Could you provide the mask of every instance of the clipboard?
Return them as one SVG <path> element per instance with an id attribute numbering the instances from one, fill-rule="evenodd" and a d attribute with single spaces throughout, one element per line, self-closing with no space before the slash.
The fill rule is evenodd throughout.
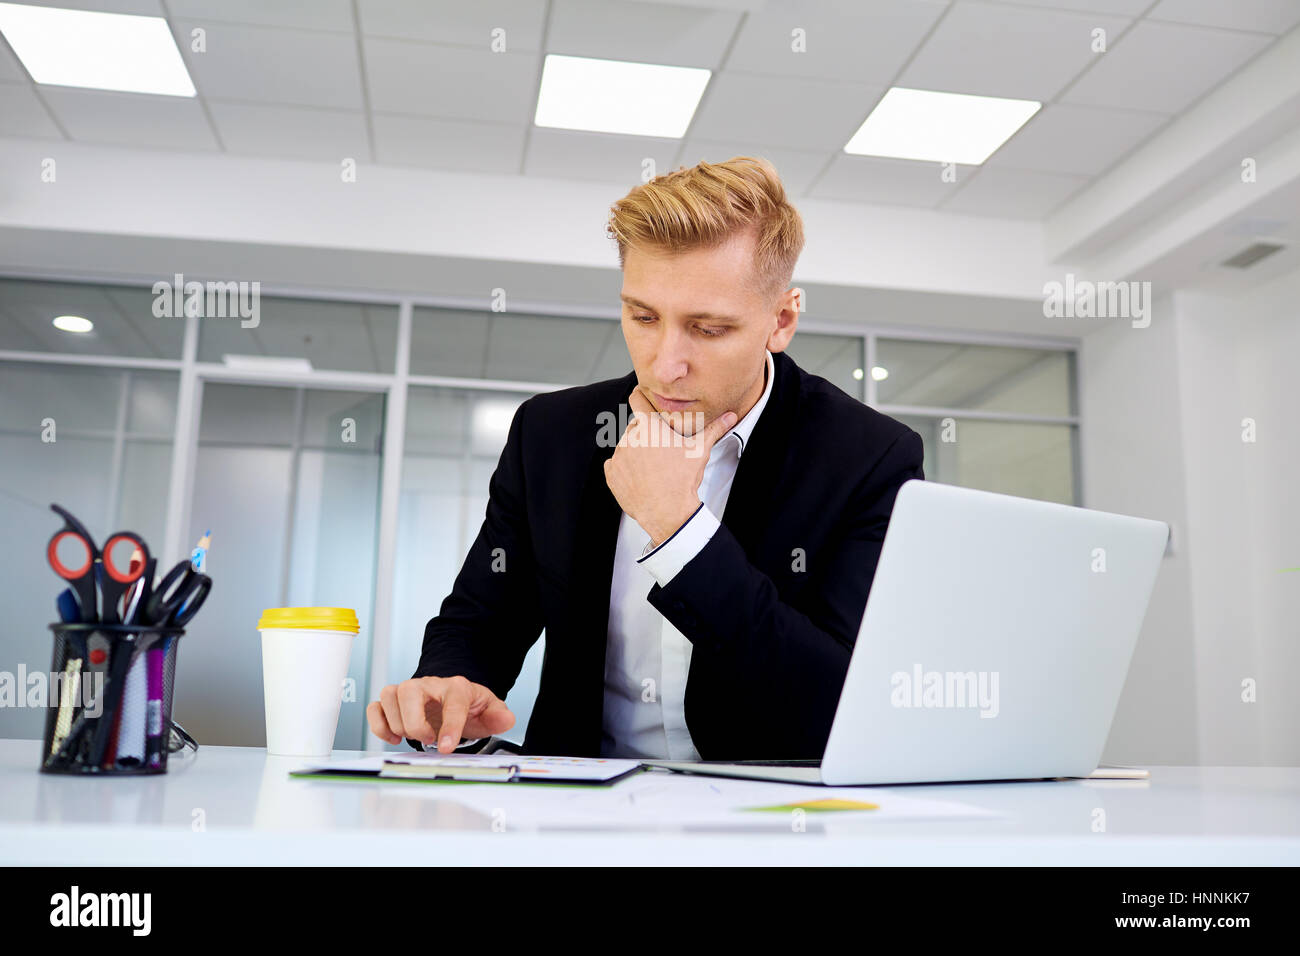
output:
<path id="1" fill-rule="evenodd" d="M 642 761 L 634 759 L 533 756 L 512 752 L 514 748 L 494 748 L 490 743 L 475 754 L 440 754 L 435 752 L 385 753 L 357 759 L 325 762 L 291 771 L 290 776 L 299 778 L 374 779 L 427 783 L 519 783 L 533 785 L 586 786 L 606 786 L 647 769 Z"/>
<path id="2" fill-rule="evenodd" d="M 522 783 L 534 785 L 583 786 L 609 786 L 636 773 L 656 770 L 655 762 L 636 759 L 525 755 L 511 742 L 493 737 L 474 753 L 441 754 L 436 752 L 384 753 L 358 759 L 326 762 L 291 771 L 290 776 L 299 778 L 374 779 L 428 783 Z M 1149 780 L 1150 772 L 1142 768 L 1101 766 L 1086 777 L 1054 779 L 1115 780 Z"/>

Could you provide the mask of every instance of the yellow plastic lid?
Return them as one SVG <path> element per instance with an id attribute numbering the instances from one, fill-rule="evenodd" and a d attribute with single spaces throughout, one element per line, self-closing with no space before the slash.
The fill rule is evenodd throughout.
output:
<path id="1" fill-rule="evenodd" d="M 359 632 L 359 622 L 353 609 L 329 607 L 291 607 L 265 609 L 258 623 L 258 629 L 303 629 Z"/>

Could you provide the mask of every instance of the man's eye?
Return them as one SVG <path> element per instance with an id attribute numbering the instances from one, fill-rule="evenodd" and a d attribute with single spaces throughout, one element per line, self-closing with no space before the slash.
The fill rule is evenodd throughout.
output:
<path id="1" fill-rule="evenodd" d="M 653 321 L 653 316 L 635 315 L 631 317 L 636 321 L 645 323 L 648 322 Z"/>
<path id="2" fill-rule="evenodd" d="M 711 330 L 700 327 L 699 331 L 706 336 L 711 337 L 717 337 L 722 335 L 725 333 L 725 329 Z"/>

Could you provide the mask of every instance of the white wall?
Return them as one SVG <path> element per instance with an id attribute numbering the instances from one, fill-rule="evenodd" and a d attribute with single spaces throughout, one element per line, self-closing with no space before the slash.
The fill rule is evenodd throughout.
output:
<path id="1" fill-rule="evenodd" d="M 1295 499 L 1300 465 L 1300 425 L 1297 421 L 1296 379 L 1300 371 L 1300 270 L 1238 298 L 1181 292 L 1177 297 L 1184 424 L 1188 454 L 1189 525 L 1203 763 L 1300 765 L 1300 701 L 1293 692 L 1290 679 L 1300 668 L 1300 571 L 1283 570 L 1300 567 L 1300 503 Z M 1257 701 L 1244 702 L 1242 683 L 1248 679 L 1257 685 Z M 1243 441 L 1243 419 L 1255 420 L 1255 442 Z"/>
<path id="2" fill-rule="evenodd" d="M 1186 525 L 1185 476 L 1177 385 L 1179 380 L 1172 303 L 1166 298 L 1155 301 L 1150 327 L 1136 330 L 1127 319 L 1119 321 L 1084 338 L 1080 351 L 1081 431 L 1083 470 L 1083 505 L 1091 508 L 1163 520 L 1172 526 L 1176 552 L 1164 559 L 1102 760 L 1122 764 L 1189 764 L 1198 762 L 1194 657 L 1188 559 L 1178 546 Z"/>
<path id="3" fill-rule="evenodd" d="M 15 184 L 0 205 L 0 266 L 19 264 L 25 231 L 81 232 L 124 237 L 152 236 L 186 242 L 195 240 L 429 256 L 438 256 L 617 269 L 616 250 L 604 231 L 610 205 L 637 183 L 609 183 L 362 165 L 354 182 L 344 182 L 338 164 L 176 151 L 93 146 L 77 143 L 0 138 L 0 181 Z M 1041 226 L 1037 222 L 972 216 L 907 207 L 801 199 L 796 204 L 804 218 L 807 241 L 795 281 L 1036 299 L 1045 281 L 1060 277 L 1044 257 Z M 149 268 L 151 272 L 192 271 L 175 252 Z M 55 160 L 55 182 L 42 182 L 41 171 L 50 159 Z M 259 272 L 239 278 L 263 280 Z"/>
<path id="4" fill-rule="evenodd" d="M 1300 371 L 1300 271 L 1236 298 L 1183 291 L 1156 299 L 1150 328 L 1136 329 L 1123 320 L 1085 337 L 1081 353 L 1085 505 L 1095 508 L 1159 518 L 1174 525 L 1174 554 L 1165 558 L 1106 752 L 1107 762 L 1290 765 L 1300 764 L 1300 703 L 1284 681 L 1300 667 L 1300 571 L 1283 571 L 1300 565 L 1300 505 L 1294 498 L 1300 469 L 1300 427 L 1296 421 L 1295 377 Z M 1242 441 L 1242 419 L 1257 421 L 1257 442 Z M 1256 682 L 1257 702 L 1242 701 L 1242 681 Z"/>

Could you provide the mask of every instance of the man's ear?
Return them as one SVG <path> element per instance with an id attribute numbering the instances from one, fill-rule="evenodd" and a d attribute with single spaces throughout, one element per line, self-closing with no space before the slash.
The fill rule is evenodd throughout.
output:
<path id="1" fill-rule="evenodd" d="M 778 300 L 778 310 L 776 314 L 776 325 L 766 343 L 767 350 L 775 353 L 783 351 L 788 345 L 796 331 L 799 315 L 804 306 L 804 294 L 802 288 L 789 288 Z"/>

